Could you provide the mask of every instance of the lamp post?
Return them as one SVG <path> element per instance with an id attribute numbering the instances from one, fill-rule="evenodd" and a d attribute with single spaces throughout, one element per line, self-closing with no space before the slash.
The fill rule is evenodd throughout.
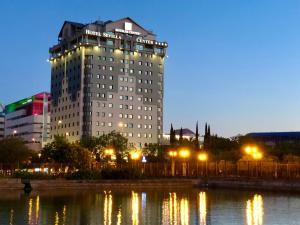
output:
<path id="1" fill-rule="evenodd" d="M 130 155 L 132 160 L 134 161 L 134 165 L 137 166 L 137 162 L 141 156 L 140 152 L 136 151 L 133 151 Z"/>
<path id="2" fill-rule="evenodd" d="M 119 122 L 118 126 L 121 130 L 121 133 L 123 137 L 123 133 L 124 123 L 123 122 Z"/>
<path id="3" fill-rule="evenodd" d="M 183 160 L 182 166 L 183 172 L 183 174 L 181 175 L 186 176 L 187 174 L 187 164 L 186 159 L 190 157 L 190 150 L 186 149 L 182 149 L 179 151 L 179 155 Z"/>
<path id="4" fill-rule="evenodd" d="M 107 161 L 108 163 L 110 158 L 111 160 L 111 158 L 114 153 L 114 149 L 110 148 L 106 149 L 105 148 L 104 152 L 106 159 L 107 157 Z"/>
<path id="5" fill-rule="evenodd" d="M 205 162 L 205 176 L 207 176 L 207 165 L 208 155 L 204 152 L 200 153 L 199 153 L 197 158 L 199 158 L 197 159 L 201 162 Z"/>
<path id="6" fill-rule="evenodd" d="M 245 153 L 250 156 L 252 157 L 252 158 L 256 163 L 255 162 L 256 170 L 256 176 L 258 176 L 258 165 L 257 161 L 262 159 L 263 158 L 263 154 L 262 153 L 258 148 L 257 146 L 246 146 L 245 149 Z M 249 160 L 248 162 L 248 176 L 249 174 Z"/>
<path id="7" fill-rule="evenodd" d="M 171 175 L 174 176 L 175 176 L 175 160 L 174 160 L 176 156 L 177 158 L 177 151 L 171 150 L 170 149 L 169 153 L 168 153 L 171 158 Z"/>
<path id="8" fill-rule="evenodd" d="M 13 136 L 15 136 L 17 134 L 17 130 L 13 130 Z"/>
<path id="9" fill-rule="evenodd" d="M 62 120 L 58 120 L 57 133 L 57 137 L 59 134 L 58 133 L 59 127 L 62 123 Z"/>

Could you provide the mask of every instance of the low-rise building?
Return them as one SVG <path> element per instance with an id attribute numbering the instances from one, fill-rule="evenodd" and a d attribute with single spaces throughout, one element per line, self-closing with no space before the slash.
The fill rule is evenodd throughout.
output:
<path id="1" fill-rule="evenodd" d="M 1 112 L 0 110 L 0 138 L 1 140 L 4 136 L 5 121 L 5 119 L 4 114 L 5 116 L 4 112 Z"/>
<path id="2" fill-rule="evenodd" d="M 270 146 L 274 146 L 280 143 L 285 142 L 289 142 L 300 141 L 300 132 L 253 132 L 255 133 L 250 133 L 246 134 L 246 137 L 249 137 L 259 143 L 262 143 Z"/>
<path id="3" fill-rule="evenodd" d="M 36 150 L 40 150 L 47 141 L 50 131 L 50 113 L 49 109 L 51 97 L 49 93 L 43 92 L 32 96 L 7 105 L 6 104 L 5 111 L 5 136 L 16 136 L 22 138 L 29 147 L 30 148 Z"/>

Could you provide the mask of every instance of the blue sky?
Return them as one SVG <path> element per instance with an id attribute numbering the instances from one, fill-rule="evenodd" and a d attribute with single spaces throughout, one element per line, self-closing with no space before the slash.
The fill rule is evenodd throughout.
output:
<path id="1" fill-rule="evenodd" d="M 57 42 L 57 35 L 65 19 L 85 23 L 98 19 L 113 20 L 129 16 L 146 28 L 154 31 L 158 36 L 158 40 L 167 41 L 169 45 L 165 69 L 165 130 L 169 130 L 171 121 L 175 127 L 185 127 L 194 128 L 197 119 L 203 131 L 205 121 L 210 123 L 212 132 L 225 137 L 256 131 L 300 131 L 300 0 L 262 0 L 195 0 L 191 1 L 167 0 L 138 1 L 132 0 L 121 1 L 81 0 L 63 1 L 59 0 L 43 1 L 32 1 L 1 0 L 0 5 L 0 30 L 1 40 L 0 71 L 0 102 L 7 103 L 29 96 L 37 92 L 50 89 L 50 65 L 46 62 L 49 47 Z"/>

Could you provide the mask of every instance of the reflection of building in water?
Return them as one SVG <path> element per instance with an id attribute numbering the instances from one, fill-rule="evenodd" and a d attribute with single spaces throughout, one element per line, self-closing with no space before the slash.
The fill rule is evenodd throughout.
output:
<path id="1" fill-rule="evenodd" d="M 206 193 L 204 192 L 200 192 L 199 195 L 199 223 L 201 225 L 206 225 L 206 218 L 207 210 L 206 206 L 207 208 L 206 201 Z"/>
<path id="2" fill-rule="evenodd" d="M 139 223 L 139 196 L 137 192 L 136 194 L 133 190 L 132 193 L 132 224 L 134 225 L 138 225 Z"/>
<path id="3" fill-rule="evenodd" d="M 262 225 L 263 223 L 263 200 L 261 195 L 254 195 L 253 199 L 252 200 L 248 200 L 246 204 L 246 213 L 247 225 Z"/>
<path id="4" fill-rule="evenodd" d="M 111 225 L 112 223 L 112 195 L 110 191 L 108 192 L 105 191 L 104 194 L 105 192 L 104 201 L 104 225 Z"/>

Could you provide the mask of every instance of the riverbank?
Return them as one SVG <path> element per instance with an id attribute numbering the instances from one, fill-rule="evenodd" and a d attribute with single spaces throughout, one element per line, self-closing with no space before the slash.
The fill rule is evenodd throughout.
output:
<path id="1" fill-rule="evenodd" d="M 34 190 L 57 189 L 80 189 L 103 188 L 109 188 L 113 189 L 124 188 L 149 188 L 153 189 L 168 188 L 190 188 L 198 186 L 198 179 L 171 179 L 149 179 L 127 180 L 73 180 L 58 179 L 52 180 L 30 180 L 31 185 Z M 22 184 L 21 179 L 8 178 L 6 179 L 0 179 L 0 190 L 21 190 L 24 188 L 24 184 Z"/>
<path id="2" fill-rule="evenodd" d="M 180 188 L 217 188 L 253 190 L 279 191 L 300 192 L 300 180 L 288 180 L 251 178 L 233 177 L 235 178 L 212 177 L 207 178 L 195 178 L 191 179 L 185 178 L 172 178 L 150 179 L 124 180 L 68 180 L 64 179 L 46 180 L 31 180 L 30 182 L 33 190 L 64 189 L 68 190 L 71 189 L 91 189 L 104 188 L 117 189 L 124 188 L 145 189 Z M 2 178 L 0 181 L 0 190 L 23 190 L 24 186 L 21 181 L 21 179 L 7 178 Z"/>
<path id="3" fill-rule="evenodd" d="M 277 179 L 271 179 L 251 178 L 235 177 L 233 178 L 215 177 L 212 177 L 208 178 L 200 178 L 198 181 L 199 186 L 197 187 L 214 188 L 239 189 L 240 190 L 244 189 L 245 190 L 251 190 L 272 191 L 279 191 L 296 192 L 300 192 L 300 180 Z"/>

